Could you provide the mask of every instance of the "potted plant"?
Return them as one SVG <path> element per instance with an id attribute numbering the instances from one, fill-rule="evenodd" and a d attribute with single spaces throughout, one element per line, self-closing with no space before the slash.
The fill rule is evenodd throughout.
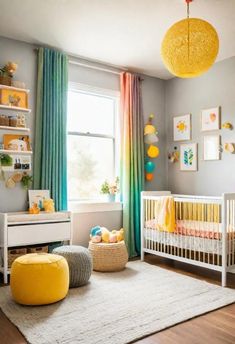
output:
<path id="1" fill-rule="evenodd" d="M 101 192 L 102 194 L 106 194 L 108 197 L 109 202 L 114 202 L 116 196 L 118 192 L 119 194 L 119 177 L 116 177 L 115 181 L 110 183 L 106 180 L 104 182 L 101 186 Z"/>
<path id="2" fill-rule="evenodd" d="M 33 181 L 33 177 L 29 175 L 25 172 L 23 175 L 22 180 L 21 178 L 21 183 L 24 189 L 28 190 L 31 185 Z"/>
<path id="3" fill-rule="evenodd" d="M 13 160 L 11 156 L 7 154 L 0 154 L 0 165 L 3 166 L 12 166 L 13 162 Z"/>

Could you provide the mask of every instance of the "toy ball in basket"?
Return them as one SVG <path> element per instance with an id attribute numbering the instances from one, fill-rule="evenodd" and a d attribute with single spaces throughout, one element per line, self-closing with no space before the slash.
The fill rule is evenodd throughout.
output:
<path id="1" fill-rule="evenodd" d="M 111 272 L 123 270 L 128 260 L 128 255 L 126 247 L 124 240 L 124 229 L 110 231 L 104 227 L 97 226 L 91 229 L 90 237 L 89 250 L 92 256 L 93 260 L 93 270 L 103 272 Z"/>

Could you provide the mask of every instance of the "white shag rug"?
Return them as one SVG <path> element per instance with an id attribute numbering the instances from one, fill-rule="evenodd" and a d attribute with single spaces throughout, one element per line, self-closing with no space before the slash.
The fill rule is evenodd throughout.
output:
<path id="1" fill-rule="evenodd" d="M 127 267 L 123 272 L 109 273 L 93 273 L 89 284 L 83 287 L 70 290 L 68 296 L 62 301 L 52 305 L 31 307 L 17 305 L 11 298 L 9 287 L 0 288 L 0 307 L 6 315 L 21 331 L 30 344 L 53 344 L 57 343 L 64 344 L 121 344 L 128 343 L 194 317 L 235 302 L 235 290 L 227 289 L 145 263 L 135 261 L 127 263 Z"/>

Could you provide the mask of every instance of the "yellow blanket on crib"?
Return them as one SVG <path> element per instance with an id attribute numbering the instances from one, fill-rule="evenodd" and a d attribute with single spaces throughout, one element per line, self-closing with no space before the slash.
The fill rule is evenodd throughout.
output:
<path id="1" fill-rule="evenodd" d="M 158 202 L 158 224 L 159 230 L 163 231 L 174 232 L 175 230 L 176 225 L 175 216 L 175 207 L 174 198 L 171 196 L 164 196 L 163 198 L 162 196 Z"/>

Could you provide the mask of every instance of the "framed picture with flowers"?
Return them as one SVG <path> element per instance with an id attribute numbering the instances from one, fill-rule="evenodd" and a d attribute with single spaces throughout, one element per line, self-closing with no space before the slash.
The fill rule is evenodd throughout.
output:
<path id="1" fill-rule="evenodd" d="M 190 140 L 191 138 L 191 114 L 188 114 L 180 116 L 175 116 L 173 119 L 173 133 L 174 141 L 183 141 Z"/>

